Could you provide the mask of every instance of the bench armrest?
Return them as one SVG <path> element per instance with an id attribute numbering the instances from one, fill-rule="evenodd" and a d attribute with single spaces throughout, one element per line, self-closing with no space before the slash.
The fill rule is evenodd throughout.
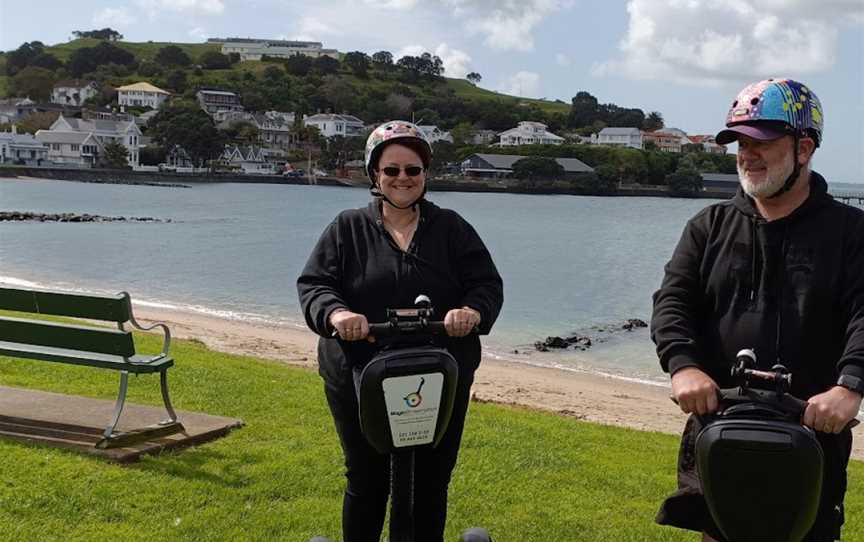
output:
<path id="1" fill-rule="evenodd" d="M 170 349 L 171 336 L 170 329 L 164 323 L 157 323 L 145 327 L 138 323 L 134 316 L 130 310 L 129 320 L 133 327 L 141 331 L 149 331 L 161 326 L 163 333 L 163 345 L 160 357 L 167 357 Z"/>

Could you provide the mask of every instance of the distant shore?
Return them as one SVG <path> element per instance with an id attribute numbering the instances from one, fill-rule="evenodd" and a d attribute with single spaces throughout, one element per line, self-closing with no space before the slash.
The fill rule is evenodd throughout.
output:
<path id="1" fill-rule="evenodd" d="M 219 182 L 233 183 L 311 185 L 307 177 L 287 177 L 275 175 L 254 175 L 222 172 L 205 174 L 191 173 L 137 171 L 118 169 L 4 166 L 0 168 L 0 178 L 31 178 L 112 184 L 150 185 L 170 187 L 184 187 L 196 184 Z M 641 187 L 637 186 L 617 189 L 610 192 L 591 192 L 583 189 L 551 183 L 545 183 L 534 187 L 518 186 L 486 180 L 460 180 L 431 178 L 429 185 L 429 191 L 521 194 L 536 195 L 572 195 L 626 197 L 682 197 L 660 187 Z M 315 186 L 367 187 L 365 179 L 330 177 L 315 178 Z M 732 194 L 728 192 L 708 191 L 685 197 L 711 199 L 728 199 Z"/>

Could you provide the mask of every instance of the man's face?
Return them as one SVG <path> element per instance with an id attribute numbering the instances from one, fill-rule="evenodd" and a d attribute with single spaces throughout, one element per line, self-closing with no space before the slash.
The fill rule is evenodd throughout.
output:
<path id="1" fill-rule="evenodd" d="M 787 179 L 792 173 L 794 169 L 794 138 L 789 134 L 773 140 L 759 140 L 740 134 L 738 141 L 737 167 L 740 182 L 746 194 L 754 198 L 766 198 L 771 196 L 781 189 Z"/>

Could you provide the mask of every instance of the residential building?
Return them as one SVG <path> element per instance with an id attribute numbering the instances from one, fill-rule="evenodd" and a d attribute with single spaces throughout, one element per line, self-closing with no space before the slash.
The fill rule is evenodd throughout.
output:
<path id="1" fill-rule="evenodd" d="M 47 154 L 48 160 L 55 164 L 60 165 L 79 167 L 92 167 L 97 164 L 98 156 L 104 151 L 104 146 L 92 132 L 85 132 L 50 130 L 39 130 L 34 137 L 48 148 Z"/>
<path id="2" fill-rule="evenodd" d="M 50 127 L 49 131 L 91 133 L 100 144 L 102 148 L 110 142 L 118 142 L 124 145 L 128 152 L 128 162 L 130 166 L 135 167 L 139 166 L 139 155 L 141 130 L 133 120 L 89 120 L 68 118 L 61 115 Z"/>
<path id="3" fill-rule="evenodd" d="M 288 148 L 295 143 L 296 137 L 293 132 L 294 118 L 294 113 L 271 111 L 264 113 L 253 113 L 241 111 L 222 111 L 213 115 L 219 129 L 225 129 L 238 122 L 246 122 L 256 127 L 258 131 L 258 141 L 268 147 Z"/>
<path id="4" fill-rule="evenodd" d="M 117 88 L 118 96 L 118 104 L 121 106 L 146 107 L 153 109 L 159 109 L 164 102 L 169 98 L 170 93 L 147 82 L 139 82 L 134 84 L 124 86 Z"/>
<path id="5" fill-rule="evenodd" d="M 10 98 L 0 98 L 0 124 L 10 124 L 17 121 L 22 117 L 20 113 L 20 108 L 18 104 L 24 100 L 24 98 L 16 97 Z"/>
<path id="6" fill-rule="evenodd" d="M 208 43 L 220 43 L 222 47 L 221 52 L 226 55 L 236 53 L 240 55 L 241 60 L 260 60 L 264 54 L 269 57 L 286 58 L 297 55 L 302 55 L 315 58 L 326 56 L 338 59 L 340 54 L 334 49 L 324 49 L 321 42 L 256 39 L 246 38 L 209 38 Z"/>
<path id="7" fill-rule="evenodd" d="M 227 145 L 221 159 L 229 168 L 238 170 L 245 174 L 265 174 L 270 175 L 276 172 L 275 164 L 267 161 L 262 148 L 257 146 L 249 146 Z"/>
<path id="8" fill-rule="evenodd" d="M 546 125 L 542 123 L 530 121 L 523 121 L 518 123 L 517 127 L 511 129 L 500 133 L 500 146 L 513 146 L 537 144 L 542 144 L 559 145 L 564 142 L 564 138 L 549 132 Z"/>
<path id="9" fill-rule="evenodd" d="M 89 81 L 74 79 L 60 81 L 54 85 L 51 98 L 52 103 L 63 105 L 82 106 L 86 100 L 95 96 L 99 93 L 99 85 L 94 81 Z"/>
<path id="10" fill-rule="evenodd" d="M 476 130 L 473 135 L 471 143 L 478 145 L 488 145 L 494 143 L 498 137 L 498 132 L 491 130 Z"/>
<path id="11" fill-rule="evenodd" d="M 659 151 L 680 153 L 682 150 L 682 138 L 677 134 L 661 130 L 657 130 L 652 132 L 642 132 L 642 142 L 643 148 L 647 147 L 650 141 Z M 688 139 L 684 138 L 685 144 L 690 142 Z"/>
<path id="12" fill-rule="evenodd" d="M 16 125 L 12 125 L 10 132 L 0 132 L 0 163 L 8 163 L 21 165 L 36 166 L 42 165 L 48 158 L 48 148 L 42 143 L 35 139 L 33 135 L 29 134 L 21 134 L 17 133 Z"/>
<path id="13" fill-rule="evenodd" d="M 440 130 L 436 125 L 418 125 L 418 127 L 425 136 L 428 142 L 432 144 L 442 141 L 453 143 L 453 138 L 450 132 Z"/>
<path id="14" fill-rule="evenodd" d="M 243 111 L 244 109 L 239 96 L 232 92 L 213 89 L 201 89 L 196 93 L 196 97 L 203 110 L 212 116 L 219 112 L 226 111 Z"/>
<path id="15" fill-rule="evenodd" d="M 363 121 L 356 117 L 351 115 L 329 114 L 317 114 L 306 117 L 304 120 L 304 126 L 316 126 L 323 137 L 328 138 L 336 136 L 353 137 L 359 137 L 364 135 L 364 125 Z"/>
<path id="16" fill-rule="evenodd" d="M 693 135 L 688 137 L 691 144 L 701 145 L 704 152 L 715 154 L 726 154 L 727 150 L 726 146 L 717 144 L 714 135 Z"/>
<path id="17" fill-rule="evenodd" d="M 463 175 L 478 178 L 499 178 L 511 176 L 513 166 L 517 161 L 527 157 L 519 155 L 505 155 L 477 153 L 466 158 L 460 165 Z M 593 173 L 594 169 L 578 159 L 572 158 L 555 158 L 554 160 L 564 168 L 564 179 L 571 179 Z"/>
<path id="18" fill-rule="evenodd" d="M 640 149 L 643 148 L 642 133 L 639 128 L 631 127 L 605 127 L 597 135 L 596 144 L 600 145 L 617 146 L 621 146 Z"/>

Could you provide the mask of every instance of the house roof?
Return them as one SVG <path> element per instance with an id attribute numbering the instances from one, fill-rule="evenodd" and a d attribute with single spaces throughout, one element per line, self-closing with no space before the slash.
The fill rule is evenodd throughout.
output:
<path id="1" fill-rule="evenodd" d="M 70 79 L 62 80 L 54 84 L 53 88 L 81 88 L 86 87 L 92 85 L 96 85 L 96 82 L 92 80 Z"/>
<path id="2" fill-rule="evenodd" d="M 512 133 L 521 133 L 536 134 L 536 132 L 525 132 L 524 130 L 527 126 L 524 125 L 524 123 L 520 123 L 517 127 L 509 129 L 499 134 L 498 135 L 503 137 Z M 540 137 L 556 140 L 564 140 L 564 138 L 557 135 L 548 131 L 549 130 L 543 130 L 545 131 L 537 136 Z"/>
<path id="3" fill-rule="evenodd" d="M 514 163 L 521 159 L 526 158 L 526 156 L 516 155 L 505 155 L 477 153 L 467 159 L 476 156 L 494 168 L 501 170 L 511 170 Z M 565 172 L 572 173 L 582 172 L 583 173 L 592 172 L 595 170 L 583 162 L 575 158 L 554 158 L 555 161 L 563 167 Z"/>
<path id="4" fill-rule="evenodd" d="M 132 84 L 123 86 L 117 88 L 117 91 L 139 91 L 164 94 L 169 96 L 170 93 L 147 82 L 139 82 Z"/>
<path id="5" fill-rule="evenodd" d="M 62 119 L 70 126 L 73 131 L 86 132 L 114 133 L 119 134 L 124 132 L 131 126 L 135 125 L 134 121 L 128 120 L 121 121 L 96 119 L 94 120 L 88 120 L 64 117 L 60 117 L 58 120 Z"/>
<path id="6" fill-rule="evenodd" d="M 39 148 L 43 147 L 43 144 L 35 139 L 33 135 L 29 134 L 6 132 L 0 132 L 0 141 L 6 141 L 9 145 L 19 147 L 35 147 Z"/>
<path id="7" fill-rule="evenodd" d="M 36 134 L 36 139 L 43 143 L 61 143 L 82 144 L 92 137 L 92 133 L 86 132 L 56 131 L 45 130 L 39 130 Z"/>
<path id="8" fill-rule="evenodd" d="M 607 127 L 602 129 L 599 133 L 599 135 L 637 135 L 641 133 L 640 129 L 633 127 Z"/>
<path id="9" fill-rule="evenodd" d="M 204 95 L 216 95 L 229 96 L 233 96 L 237 97 L 237 94 L 233 92 L 218 90 L 201 89 L 197 92 Z"/>
<path id="10" fill-rule="evenodd" d="M 340 120 L 346 122 L 363 124 L 363 121 L 356 117 L 352 115 L 336 114 L 318 114 L 307 117 L 304 122 L 311 122 L 334 121 Z"/>

